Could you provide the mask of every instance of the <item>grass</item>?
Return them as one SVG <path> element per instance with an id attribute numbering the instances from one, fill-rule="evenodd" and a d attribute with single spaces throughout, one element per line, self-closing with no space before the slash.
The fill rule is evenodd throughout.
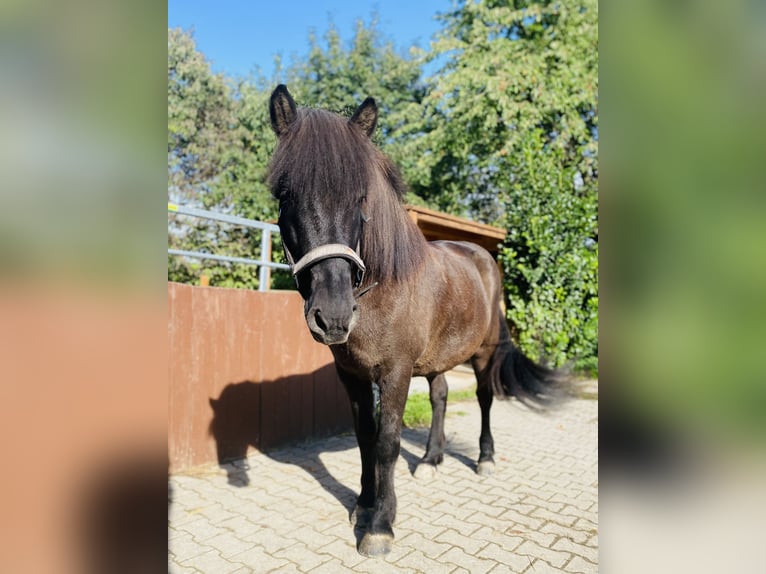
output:
<path id="1" fill-rule="evenodd" d="M 431 407 L 428 393 L 415 393 L 409 396 L 406 404 L 403 419 L 403 423 L 406 427 L 411 428 L 425 427 L 430 426 L 431 420 Z M 465 401 L 475 399 L 475 387 L 448 393 L 448 403 Z M 455 414 L 465 414 L 462 411 Z"/>
<path id="2" fill-rule="evenodd" d="M 428 393 L 414 393 L 408 397 L 403 417 L 403 424 L 409 428 L 413 428 L 429 426 L 431 421 L 431 407 Z"/>

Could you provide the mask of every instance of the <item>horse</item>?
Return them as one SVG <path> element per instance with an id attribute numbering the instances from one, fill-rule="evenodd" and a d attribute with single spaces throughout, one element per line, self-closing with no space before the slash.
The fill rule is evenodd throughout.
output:
<path id="1" fill-rule="evenodd" d="M 352 518 L 366 528 L 357 549 L 363 556 L 380 556 L 391 552 L 397 503 L 394 486 L 394 467 L 399 454 L 403 414 L 412 376 L 422 376 L 428 379 L 433 416 L 425 454 L 416 467 L 415 478 L 431 477 L 443 459 L 445 444 L 444 423 L 447 393 L 446 371 L 470 359 L 477 379 L 476 392 L 481 412 L 480 453 L 475 471 L 480 475 L 491 474 L 494 464 L 494 443 L 490 428 L 490 410 L 494 398 L 514 397 L 531 406 L 545 409 L 560 395 L 561 374 L 529 359 L 513 344 L 501 309 L 502 281 L 494 258 L 484 249 L 472 243 L 445 241 L 428 242 L 404 209 L 403 200 L 407 187 L 396 165 L 371 142 L 379 118 L 376 101 L 368 96 L 349 119 L 321 109 L 298 108 L 285 85 L 278 85 L 269 100 L 270 121 L 278 140 L 268 167 L 267 183 L 279 204 L 278 221 L 284 248 L 297 288 L 303 298 L 306 323 L 314 340 L 329 346 L 340 379 L 350 399 L 356 437 L 361 455 L 361 489 Z"/>

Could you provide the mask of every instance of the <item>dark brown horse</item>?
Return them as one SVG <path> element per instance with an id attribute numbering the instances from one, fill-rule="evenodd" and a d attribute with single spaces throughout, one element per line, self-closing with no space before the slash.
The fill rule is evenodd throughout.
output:
<path id="1" fill-rule="evenodd" d="M 365 556 L 387 554 L 391 549 L 397 501 L 394 490 L 394 466 L 399 454 L 402 417 L 412 376 L 424 376 L 429 380 L 433 418 L 426 451 L 415 476 L 430 475 L 443 458 L 447 385 L 443 372 L 470 359 L 478 380 L 477 394 L 483 416 L 477 472 L 484 475 L 492 471 L 494 448 L 489 419 L 493 397 L 515 396 L 528 404 L 546 405 L 557 393 L 558 375 L 524 357 L 512 343 L 501 310 L 502 283 L 494 260 L 487 251 L 471 243 L 440 241 L 428 243 L 401 205 L 406 186 L 395 166 L 370 142 L 379 116 L 374 99 L 366 99 L 349 120 L 322 110 L 298 108 L 284 85 L 275 88 L 270 101 L 271 124 L 279 139 L 269 169 L 269 184 L 280 205 L 279 227 L 297 285 L 305 303 L 305 317 L 314 339 L 330 346 L 341 379 L 350 398 L 362 463 L 361 490 L 357 503 L 357 518 L 369 521 L 358 549 Z M 376 418 L 373 384 L 379 386 L 379 414 Z"/>

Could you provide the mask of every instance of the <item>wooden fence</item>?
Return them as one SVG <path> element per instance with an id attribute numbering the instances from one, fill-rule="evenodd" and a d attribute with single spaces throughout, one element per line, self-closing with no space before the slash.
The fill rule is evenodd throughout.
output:
<path id="1" fill-rule="evenodd" d="M 268 292 L 192 286 L 168 282 L 169 382 L 168 442 L 171 473 L 204 463 L 240 458 L 251 449 L 265 451 L 291 441 L 332 435 L 352 428 L 349 403 L 336 372 L 329 349 L 311 339 L 303 317 L 303 301 L 297 292 L 272 291 Z"/>

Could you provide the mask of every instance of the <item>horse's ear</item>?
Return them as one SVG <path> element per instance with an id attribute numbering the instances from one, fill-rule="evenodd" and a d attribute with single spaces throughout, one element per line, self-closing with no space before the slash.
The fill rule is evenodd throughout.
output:
<path id="1" fill-rule="evenodd" d="M 295 102 L 289 93 L 285 85 L 281 84 L 276 87 L 271 96 L 269 107 L 272 128 L 279 138 L 285 135 L 290 126 L 295 120 L 297 116 L 297 110 Z"/>
<path id="2" fill-rule="evenodd" d="M 375 101 L 372 97 L 368 97 L 359 107 L 350 119 L 349 122 L 357 125 L 366 133 L 368 137 L 372 137 L 376 127 L 378 116 L 378 109 Z"/>

